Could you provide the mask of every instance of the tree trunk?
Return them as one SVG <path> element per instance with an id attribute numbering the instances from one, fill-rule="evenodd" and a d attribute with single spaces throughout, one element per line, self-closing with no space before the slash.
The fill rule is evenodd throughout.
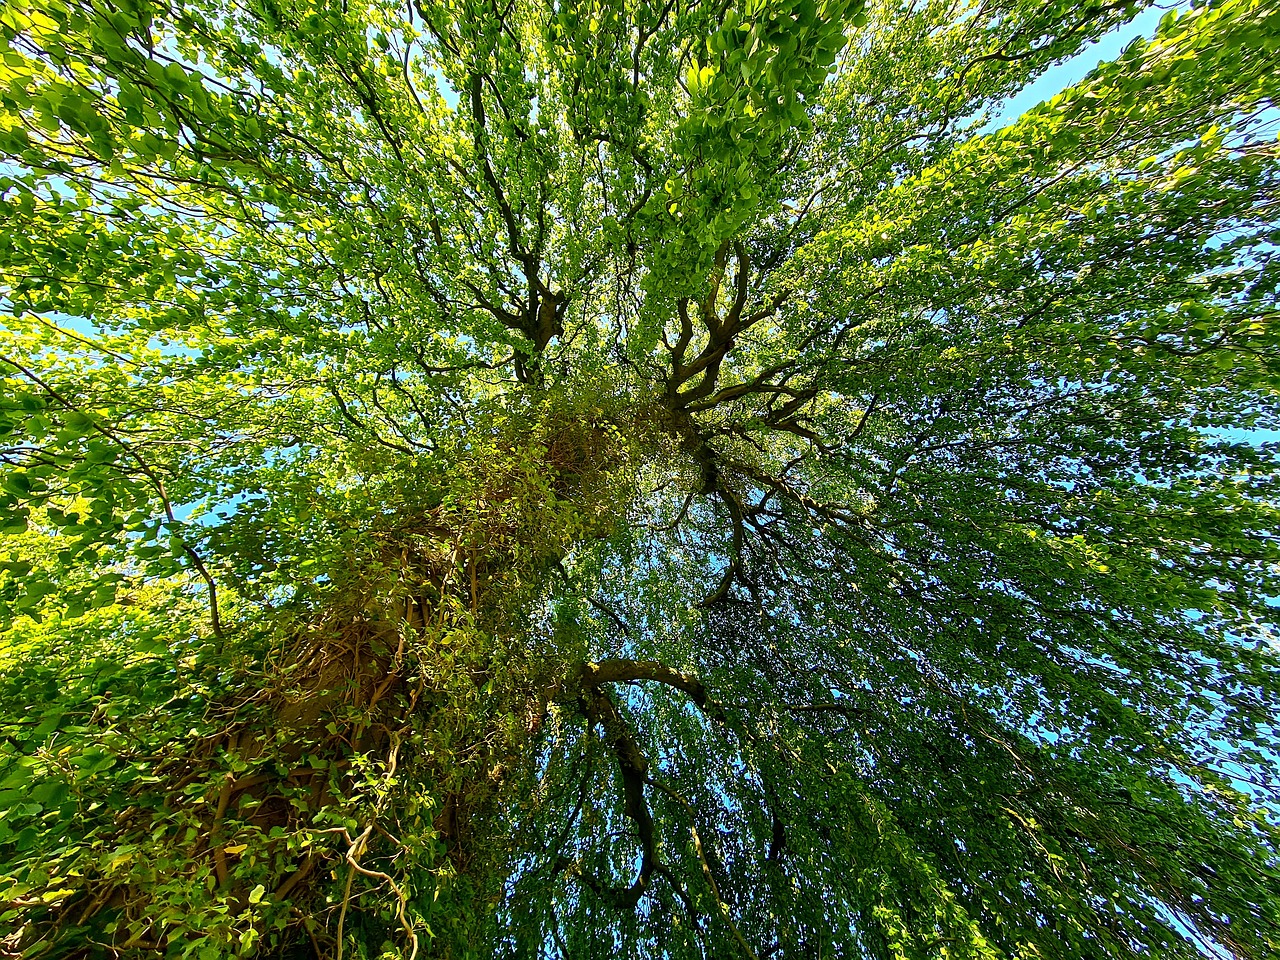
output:
<path id="1" fill-rule="evenodd" d="M 240 952 L 264 955 L 333 957 L 377 955 L 386 941 L 419 958 L 458 955 L 495 901 L 508 863 L 499 804 L 531 769 L 539 729 L 550 698 L 584 653 L 528 631 L 527 609 L 572 544 L 608 535 L 626 495 L 618 431 L 581 418 L 539 427 L 458 465 L 439 503 L 381 518 L 368 529 L 360 555 L 342 558 L 329 572 L 324 602 L 262 623 L 233 626 L 227 641 L 249 655 L 239 677 L 223 678 L 226 693 L 201 704 L 206 731 L 186 744 L 135 744 L 134 756 L 151 766 L 146 785 L 117 798 L 105 863 L 79 880 L 79 890 L 48 910 L 32 914 L 19 935 L 19 950 L 50 942 L 58 955 L 91 953 L 95 943 L 127 952 L 165 952 L 180 944 L 198 957 Z M 109 864 L 126 849 L 152 862 L 141 883 L 135 870 L 122 882 Z"/>

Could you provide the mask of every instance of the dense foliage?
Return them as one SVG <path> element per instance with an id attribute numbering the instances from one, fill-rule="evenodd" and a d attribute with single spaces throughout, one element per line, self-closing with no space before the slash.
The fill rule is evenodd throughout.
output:
<path id="1" fill-rule="evenodd" d="M 1006 99 L 1144 7 L 1120 0 L 235 0 L 7 0 L 0 10 L 0 320 L 0 956 L 992 958 L 1269 957 L 1280 953 L 1280 851 L 1277 447 L 1265 441 L 1280 425 L 1277 103 L 1280 9 L 1272 0 L 1218 0 L 1164 15 L 1153 35 L 1011 123 L 994 122 Z"/>

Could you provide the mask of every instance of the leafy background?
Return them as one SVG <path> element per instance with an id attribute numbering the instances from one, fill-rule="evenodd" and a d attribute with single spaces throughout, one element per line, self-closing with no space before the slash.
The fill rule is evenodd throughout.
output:
<path id="1" fill-rule="evenodd" d="M 2 23 L 4 378 L 0 877 L 6 950 L 19 955 L 688 956 L 1270 956 L 1280 945 L 1275 699 L 1276 79 L 1280 23 L 1268 3 L 1231 0 L 1170 13 L 1136 4 L 749 2 L 740 4 L 176 3 L 9 2 Z M 1093 70 L 1090 42 L 1140 32 Z"/>

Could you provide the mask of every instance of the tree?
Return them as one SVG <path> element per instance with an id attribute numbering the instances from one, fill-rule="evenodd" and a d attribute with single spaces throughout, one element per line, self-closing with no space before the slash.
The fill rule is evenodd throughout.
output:
<path id="1" fill-rule="evenodd" d="M 991 121 L 1002 101 L 1140 10 L 1138 1 L 764 0 L 539 3 L 535 0 L 7 0 L 0 72 L 3 501 L 0 577 L 0 940 L 6 956 L 341 957 L 1267 957 L 1280 952 L 1280 895 L 1276 451 L 1264 432 L 1280 427 L 1276 106 L 1280 8 L 1263 0 L 1220 0 L 1163 16 L 1154 35 L 1007 125 Z"/>

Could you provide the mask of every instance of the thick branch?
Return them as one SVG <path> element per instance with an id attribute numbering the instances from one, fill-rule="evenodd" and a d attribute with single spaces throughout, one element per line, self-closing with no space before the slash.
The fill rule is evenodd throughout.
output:
<path id="1" fill-rule="evenodd" d="M 582 683 L 585 688 L 594 689 L 605 683 L 644 680 L 657 681 L 681 690 L 689 695 L 696 705 L 703 707 L 709 698 L 701 681 L 691 675 L 682 673 L 656 661 L 647 660 L 609 659 L 598 662 L 588 662 L 582 666 Z"/>
<path id="2" fill-rule="evenodd" d="M 633 910 L 647 891 L 652 875 L 659 865 L 657 856 L 655 827 L 645 794 L 648 762 L 611 697 L 597 686 L 584 684 L 582 706 L 591 726 L 601 726 L 617 761 L 623 788 L 624 813 L 635 824 L 641 847 L 641 864 L 636 878 L 630 887 L 623 890 L 609 891 L 596 887 L 598 893 L 612 893 L 619 905 Z"/>

